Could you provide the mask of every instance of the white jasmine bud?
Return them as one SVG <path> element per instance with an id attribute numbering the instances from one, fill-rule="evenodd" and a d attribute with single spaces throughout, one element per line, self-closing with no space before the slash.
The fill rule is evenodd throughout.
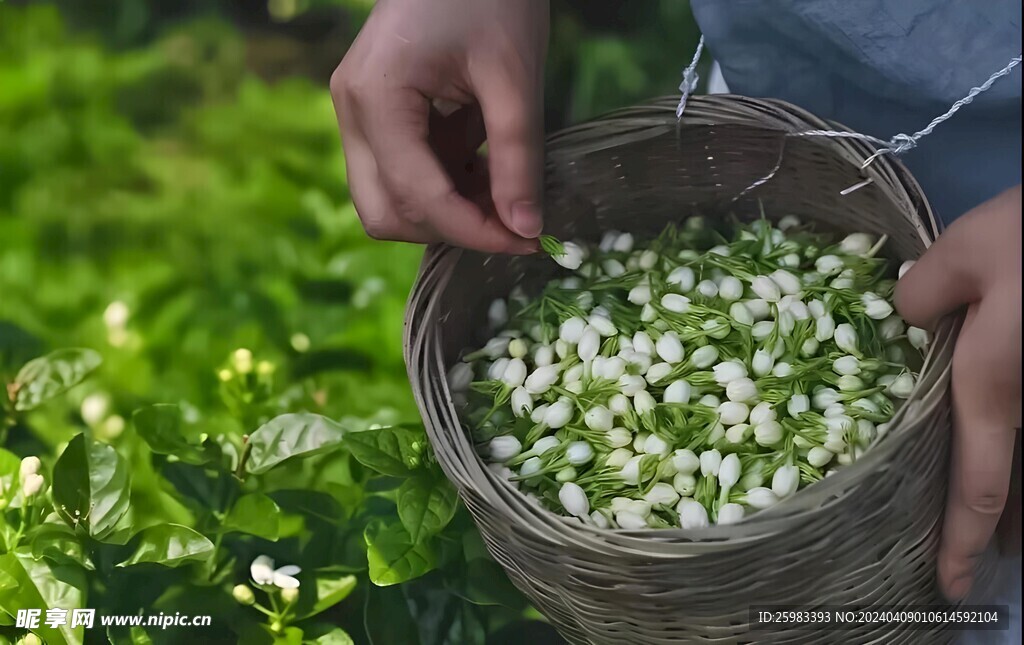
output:
<path id="1" fill-rule="evenodd" d="M 929 342 L 929 336 L 927 330 L 912 326 L 907 328 L 907 336 L 908 340 L 913 347 L 919 350 L 924 350 L 927 346 Z"/>
<path id="2" fill-rule="evenodd" d="M 737 444 L 744 442 L 752 435 L 754 427 L 752 425 L 745 423 L 742 423 L 731 426 L 726 430 L 725 437 L 730 443 Z"/>
<path id="3" fill-rule="evenodd" d="M 718 476 L 722 462 L 722 456 L 720 452 L 714 449 L 704 451 L 699 455 L 700 467 L 702 475 L 706 477 L 711 476 Z"/>
<path id="4" fill-rule="evenodd" d="M 506 366 L 501 379 L 507 386 L 515 388 L 523 384 L 527 376 L 528 369 L 524 361 L 520 358 L 514 358 L 509 360 Z"/>
<path id="5" fill-rule="evenodd" d="M 782 441 L 783 435 L 783 429 L 780 423 L 776 421 L 769 421 L 755 426 L 754 433 L 755 442 L 760 446 L 770 447 L 775 445 Z"/>
<path id="6" fill-rule="evenodd" d="M 563 267 L 570 270 L 575 270 L 579 269 L 586 257 L 585 249 L 581 246 L 571 241 L 567 241 L 562 243 L 564 251 L 562 254 L 553 256 L 554 261 Z"/>
<path id="7" fill-rule="evenodd" d="M 661 300 L 661 305 L 663 308 L 676 313 L 686 313 L 690 307 L 690 300 L 685 296 L 677 294 L 665 294 Z"/>
<path id="8" fill-rule="evenodd" d="M 642 306 L 651 302 L 652 297 L 650 285 L 637 285 L 630 290 L 627 297 L 628 301 L 635 305 Z"/>
<path id="9" fill-rule="evenodd" d="M 633 438 L 632 434 L 629 430 L 619 427 L 607 431 L 605 435 L 606 442 L 613 448 L 619 448 L 627 446 L 632 442 Z"/>
<path id="10" fill-rule="evenodd" d="M 725 276 L 718 285 L 718 295 L 723 299 L 730 302 L 737 301 L 742 297 L 744 289 L 742 282 L 737 278 L 733 276 Z"/>
<path id="11" fill-rule="evenodd" d="M 654 507 L 660 507 L 665 508 L 670 507 L 676 504 L 680 498 L 680 494 L 668 483 L 660 482 L 654 485 L 651 490 L 644 495 L 644 501 L 650 504 Z"/>
<path id="12" fill-rule="evenodd" d="M 751 314 L 756 322 L 766 319 L 771 313 L 770 304 L 766 301 L 760 298 L 745 300 L 743 303 L 745 307 Z"/>
<path id="13" fill-rule="evenodd" d="M 655 454 L 663 457 L 668 455 L 672 448 L 662 439 L 654 434 L 650 434 L 644 443 L 643 451 L 647 454 Z"/>
<path id="14" fill-rule="evenodd" d="M 692 496 L 696 490 L 697 480 L 692 474 L 681 473 L 677 473 L 673 478 L 672 486 L 680 496 Z"/>
<path id="15" fill-rule="evenodd" d="M 678 449 L 673 452 L 672 459 L 672 464 L 678 474 L 689 475 L 695 472 L 700 466 L 700 462 L 698 457 L 692 450 L 686 449 Z"/>
<path id="16" fill-rule="evenodd" d="M 887 387 L 887 391 L 891 394 L 896 397 L 905 399 L 910 397 L 913 392 L 915 385 L 914 379 L 912 375 L 908 373 L 903 373 L 896 377 L 894 381 Z"/>
<path id="17" fill-rule="evenodd" d="M 670 331 L 663 334 L 658 340 L 655 346 L 658 355 L 668 364 L 676 364 L 682 361 L 684 353 L 682 344 L 678 336 L 675 332 Z"/>
<path id="18" fill-rule="evenodd" d="M 606 458 L 606 465 L 610 468 L 617 468 L 622 469 L 634 457 L 634 453 L 630 450 L 624 447 L 620 447 L 612 451 Z"/>
<path id="19" fill-rule="evenodd" d="M 765 401 L 759 403 L 752 408 L 749 415 L 750 422 L 754 425 L 758 425 L 770 421 L 776 420 L 777 414 L 772 404 Z"/>
<path id="20" fill-rule="evenodd" d="M 558 429 L 565 426 L 572 418 L 574 411 L 572 403 L 565 399 L 561 399 L 550 405 L 544 417 L 544 422 L 549 428 Z"/>
<path id="21" fill-rule="evenodd" d="M 720 486 L 724 489 L 732 488 L 739 481 L 741 474 L 741 463 L 738 456 L 733 452 L 723 458 L 719 470 L 718 477 Z"/>
<path id="22" fill-rule="evenodd" d="M 595 405 L 587 410 L 584 416 L 584 421 L 588 428 L 597 431 L 608 431 L 613 427 L 614 419 L 612 412 L 606 407 L 599 405 Z"/>
<path id="23" fill-rule="evenodd" d="M 769 277 L 761 275 L 754 278 L 751 283 L 751 288 L 758 297 L 770 303 L 774 302 L 778 302 L 782 295 L 779 285 Z"/>
<path id="24" fill-rule="evenodd" d="M 800 475 L 798 467 L 790 465 L 782 466 L 773 474 L 771 489 L 776 496 L 781 499 L 789 496 L 796 492 L 799 485 L 799 481 Z"/>
<path id="25" fill-rule="evenodd" d="M 809 411 L 810 407 L 810 400 L 808 396 L 803 394 L 795 394 L 787 401 L 787 411 L 791 418 L 797 418 L 799 415 Z"/>
<path id="26" fill-rule="evenodd" d="M 616 524 L 622 529 L 629 530 L 639 530 L 647 528 L 647 519 L 627 511 L 623 511 L 616 514 L 615 517 Z"/>
<path id="27" fill-rule="evenodd" d="M 695 367 L 699 369 L 707 368 L 717 361 L 719 353 L 717 347 L 710 345 L 697 348 L 690 356 L 690 363 Z"/>
<path id="28" fill-rule="evenodd" d="M 836 325 L 833 317 L 829 314 L 825 314 L 815 320 L 815 339 L 820 342 L 825 342 L 832 339 L 835 335 Z"/>
<path id="29" fill-rule="evenodd" d="M 533 410 L 533 400 L 531 396 L 524 387 L 518 387 L 511 393 L 511 407 L 515 416 L 520 417 L 527 415 Z"/>
<path id="30" fill-rule="evenodd" d="M 861 372 L 860 362 L 857 358 L 851 355 L 846 355 L 835 360 L 832 365 L 833 371 L 840 375 L 857 375 Z"/>
<path id="31" fill-rule="evenodd" d="M 865 309 L 865 314 L 870 318 L 877 320 L 882 320 L 893 314 L 893 308 L 886 300 L 871 292 L 867 292 L 861 295 L 861 301 Z"/>
<path id="32" fill-rule="evenodd" d="M 742 505 L 735 503 L 727 503 L 720 508 L 718 512 L 717 521 L 717 525 L 731 525 L 739 523 L 743 519 L 744 513 L 744 509 Z"/>
<path id="33" fill-rule="evenodd" d="M 627 396 L 623 394 L 619 393 L 613 395 L 609 398 L 609 402 L 608 406 L 612 413 L 618 416 L 625 416 L 632 410 L 632 406 Z"/>
<path id="34" fill-rule="evenodd" d="M 802 289 L 802 285 L 799 279 L 793 273 L 779 268 L 770 275 L 770 279 L 777 285 L 780 292 L 785 295 L 797 295 Z"/>
<path id="35" fill-rule="evenodd" d="M 646 388 L 647 383 L 642 376 L 628 374 L 624 374 L 618 381 L 619 387 L 623 395 L 634 397 Z"/>
<path id="36" fill-rule="evenodd" d="M 718 286 L 711 280 L 703 280 L 696 285 L 696 290 L 698 294 L 707 298 L 715 298 L 718 294 Z"/>
<path id="37" fill-rule="evenodd" d="M 807 460 L 810 465 L 816 468 L 821 468 L 830 462 L 835 454 L 822 447 L 812 447 L 808 453 Z"/>
<path id="38" fill-rule="evenodd" d="M 559 338 L 569 344 L 574 345 L 579 343 L 587 326 L 586 321 L 579 317 L 574 316 L 564 321 L 559 328 Z"/>
<path id="39" fill-rule="evenodd" d="M 527 392 L 534 395 L 546 393 L 558 380 L 560 374 L 557 366 L 551 365 L 539 367 L 531 374 L 526 379 L 524 385 Z"/>
<path id="40" fill-rule="evenodd" d="M 492 438 L 489 444 L 489 455 L 491 460 L 497 462 L 505 462 L 519 455 L 522 448 L 520 441 L 514 436 L 509 435 Z"/>
<path id="41" fill-rule="evenodd" d="M 793 373 L 793 369 L 791 364 L 787 362 L 779 362 L 772 367 L 772 375 L 781 378 L 791 376 Z"/>
<path id="42" fill-rule="evenodd" d="M 587 441 L 575 441 L 569 443 L 566 449 L 566 459 L 571 465 L 576 466 L 585 464 L 592 460 L 594 453 L 592 446 Z"/>
<path id="43" fill-rule="evenodd" d="M 724 386 L 728 385 L 730 382 L 747 376 L 747 371 L 745 366 L 740 362 L 731 360 L 719 363 L 713 367 L 714 378 L 719 385 Z"/>
<path id="44" fill-rule="evenodd" d="M 769 337 L 773 332 L 775 328 L 775 322 L 766 320 L 755 323 L 751 328 L 751 334 L 754 340 L 760 341 Z"/>
<path id="45" fill-rule="evenodd" d="M 760 510 L 768 508 L 778 503 L 779 499 L 771 489 L 763 487 L 757 487 L 748 491 L 744 497 L 745 504 L 753 508 Z"/>
<path id="46" fill-rule="evenodd" d="M 600 350 L 601 340 L 599 333 L 592 327 L 588 326 L 585 330 L 580 339 L 577 349 L 577 353 L 582 361 L 588 362 L 594 359 Z"/>
<path id="47" fill-rule="evenodd" d="M 668 283 L 675 286 L 682 293 L 688 293 L 694 289 L 695 283 L 695 272 L 689 267 L 677 267 L 677 268 L 670 272 L 666 279 Z"/>
<path id="48" fill-rule="evenodd" d="M 858 336 L 852 325 L 847 323 L 843 323 L 836 326 L 834 337 L 835 342 L 839 348 L 849 353 L 854 354 L 859 353 L 858 346 Z"/>
<path id="49" fill-rule="evenodd" d="M 670 384 L 665 390 L 663 400 L 666 403 L 688 403 L 691 395 L 691 386 L 686 380 L 677 380 Z"/>
<path id="50" fill-rule="evenodd" d="M 709 526 L 709 521 L 707 512 L 703 505 L 692 499 L 684 498 L 679 503 L 677 507 L 677 512 L 679 516 L 681 528 L 686 529 L 697 529 Z"/>
<path id="51" fill-rule="evenodd" d="M 641 416 L 654 410 L 657 404 L 654 398 L 645 390 L 640 390 L 634 396 L 634 407 L 637 414 Z"/>
<path id="52" fill-rule="evenodd" d="M 504 376 L 505 369 L 507 368 L 510 359 L 506 358 L 500 358 L 491 363 L 488 368 L 487 375 L 489 380 L 501 380 Z"/>
<path id="53" fill-rule="evenodd" d="M 840 273 L 844 267 L 844 263 L 842 259 L 835 255 L 824 255 L 817 258 L 815 262 L 815 268 L 817 272 L 824 276 L 831 276 Z"/>
<path id="54" fill-rule="evenodd" d="M 875 238 L 869 234 L 863 233 L 854 233 L 849 235 L 840 242 L 840 251 L 848 255 L 863 257 L 871 250 L 875 242 Z"/>

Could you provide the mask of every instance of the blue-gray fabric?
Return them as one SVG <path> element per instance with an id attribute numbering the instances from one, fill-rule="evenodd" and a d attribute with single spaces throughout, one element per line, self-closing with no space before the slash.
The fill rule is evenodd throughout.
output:
<path id="1" fill-rule="evenodd" d="M 1021 52 L 1021 3 L 1016 0 L 690 0 L 710 53 L 720 64 L 730 91 L 748 96 L 781 98 L 856 130 L 885 139 L 897 133 L 913 134 Z M 1021 181 L 1021 70 L 1020 66 L 934 131 L 903 157 L 939 215 L 947 223 L 974 206 Z"/>
<path id="2" fill-rule="evenodd" d="M 690 0 L 711 55 L 719 62 L 730 91 L 739 94 L 782 99 L 854 129 L 886 140 L 898 133 L 913 134 L 1021 52 L 1021 3 L 1016 0 Z M 920 183 L 938 216 L 947 223 L 980 203 L 1021 182 L 1021 66 L 948 120 L 902 157 Z M 1019 558 L 1005 560 L 984 602 L 1010 605 L 1009 632 L 963 632 L 960 645 L 1021 643 L 1021 563 Z"/>

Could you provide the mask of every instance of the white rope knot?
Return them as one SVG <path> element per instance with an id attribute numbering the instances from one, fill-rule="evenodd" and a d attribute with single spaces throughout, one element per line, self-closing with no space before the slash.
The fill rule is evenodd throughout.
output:
<path id="1" fill-rule="evenodd" d="M 918 139 L 914 136 L 901 133 L 892 137 L 889 142 L 889 149 L 891 153 L 898 156 L 917 147 L 918 143 Z"/>
<path id="2" fill-rule="evenodd" d="M 686 106 L 688 98 L 692 92 L 696 90 L 699 79 L 699 76 L 696 71 L 704 45 L 704 37 L 701 36 L 691 63 L 684 70 L 682 75 L 683 79 L 679 87 L 681 94 L 681 98 L 676 110 L 676 114 L 677 120 L 681 118 Z"/>

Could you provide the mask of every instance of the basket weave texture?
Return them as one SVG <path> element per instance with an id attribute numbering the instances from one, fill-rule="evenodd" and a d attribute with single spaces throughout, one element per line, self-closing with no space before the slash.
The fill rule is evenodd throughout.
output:
<path id="1" fill-rule="evenodd" d="M 490 550 L 512 580 L 571 643 L 803 643 L 822 642 L 941 643 L 952 638 L 942 625 L 925 631 L 898 624 L 842 631 L 774 627 L 771 631 L 751 632 L 750 606 L 902 606 L 940 603 L 933 573 L 946 488 L 949 412 L 948 381 L 956 322 L 947 322 L 934 336 L 916 392 L 898 413 L 890 432 L 853 465 L 737 525 L 719 528 L 634 531 L 596 529 L 542 509 L 484 466 L 453 405 L 444 374 L 466 348 L 482 344 L 488 303 L 509 293 L 513 285 L 540 286 L 558 270 L 545 258 L 486 256 L 437 245 L 428 250 L 407 309 L 405 349 L 409 375 L 435 454 L 472 514 Z M 939 234 L 934 217 L 916 182 L 900 164 L 883 155 L 862 171 L 861 163 L 874 151 L 856 139 L 787 136 L 812 129 L 843 129 L 784 102 L 720 96 L 691 98 L 681 122 L 675 121 L 675 98 L 623 110 L 550 136 L 547 144 L 546 231 L 563 238 L 597 239 L 606 230 L 627 230 L 639 238 L 650 237 L 689 215 L 756 217 L 760 202 L 769 216 L 796 215 L 827 230 L 889 234 L 885 255 L 898 261 L 918 257 Z M 874 181 L 847 196 L 839 192 L 866 177 Z M 772 179 L 743 195 L 745 189 L 775 169 Z"/>

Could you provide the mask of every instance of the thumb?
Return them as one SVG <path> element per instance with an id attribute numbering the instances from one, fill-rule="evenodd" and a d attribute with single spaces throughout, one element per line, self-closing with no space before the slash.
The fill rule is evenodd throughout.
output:
<path id="1" fill-rule="evenodd" d="M 543 143 L 542 80 L 539 73 L 535 76 L 526 72 L 528 78 L 512 79 L 494 73 L 474 84 L 483 116 L 488 148 L 488 168 L 491 186 L 491 196 L 499 216 L 506 227 L 524 238 L 536 238 L 543 228 L 541 206 L 542 202 L 544 159 Z"/>
<path id="2" fill-rule="evenodd" d="M 976 301 L 980 296 L 977 278 L 965 260 L 970 237 L 960 221 L 952 225 L 926 252 L 898 282 L 895 293 L 896 310 L 912 325 L 928 329 L 940 318 L 964 305 Z"/>

